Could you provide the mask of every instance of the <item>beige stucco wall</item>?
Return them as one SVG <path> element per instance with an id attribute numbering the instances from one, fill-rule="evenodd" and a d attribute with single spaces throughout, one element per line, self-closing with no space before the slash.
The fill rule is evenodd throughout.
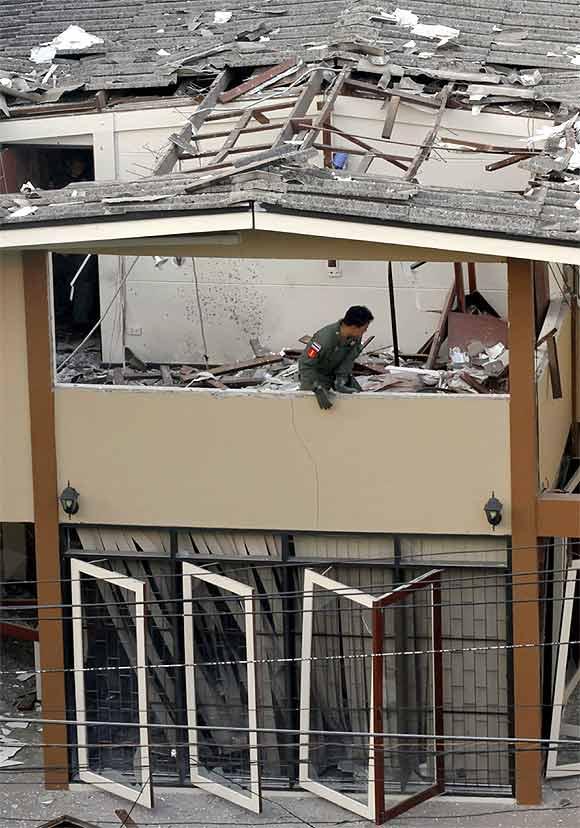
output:
<path id="1" fill-rule="evenodd" d="M 22 271 L 20 254 L 0 254 L 0 521 L 10 522 L 33 521 L 33 505 L 31 463 L 29 404 L 28 397 L 26 344 Z"/>
<path id="2" fill-rule="evenodd" d="M 542 330 L 547 331 L 555 326 L 559 329 L 556 337 L 562 390 L 562 399 L 553 399 L 547 356 L 547 345 L 540 346 L 537 359 L 538 369 L 537 389 L 539 448 L 539 479 L 541 488 L 550 488 L 556 485 L 560 465 L 569 433 L 572 420 L 571 377 L 571 316 L 569 308 L 559 300 L 553 300 Z"/>
<path id="3" fill-rule="evenodd" d="M 62 386 L 55 389 L 60 486 L 69 481 L 82 493 L 78 521 L 93 523 L 333 531 L 485 534 L 490 531 L 481 508 L 493 489 L 507 507 L 502 532 L 509 532 L 508 403 L 506 398 L 378 395 L 341 399 L 331 412 L 321 413 L 311 395 L 282 396 L 237 392 L 77 388 Z"/>

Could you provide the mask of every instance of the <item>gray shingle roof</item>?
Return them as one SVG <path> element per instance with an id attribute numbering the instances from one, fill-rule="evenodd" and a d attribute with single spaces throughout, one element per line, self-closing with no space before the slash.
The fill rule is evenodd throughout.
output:
<path id="1" fill-rule="evenodd" d="M 359 220 L 389 224 L 447 229 L 499 236 L 557 241 L 575 245 L 580 244 L 580 212 L 575 205 L 579 198 L 577 180 L 557 184 L 545 182 L 525 195 L 485 191 L 427 187 L 384 177 L 352 177 L 337 171 L 298 167 L 284 161 L 271 165 L 268 170 L 234 175 L 227 181 L 214 184 L 202 192 L 187 193 L 186 189 L 191 183 L 190 175 L 175 175 L 124 183 L 71 185 L 61 190 L 44 192 L 29 202 L 37 211 L 25 218 L 11 218 L 9 213 L 17 207 L 12 196 L 0 196 L 0 232 L 10 227 L 82 220 L 113 220 L 129 216 L 134 218 L 232 208 L 253 203 L 264 209 L 312 214 L 334 218 Z"/>
<path id="2" fill-rule="evenodd" d="M 137 0 L 0 0 L 0 69 L 5 72 L 26 73 L 35 68 L 29 59 L 32 48 L 55 37 L 73 23 L 104 39 L 104 44 L 73 60 L 59 59 L 58 82 L 84 81 L 88 90 L 168 87 L 177 81 L 176 67 L 188 55 L 225 47 L 222 52 L 190 60 L 190 65 L 200 71 L 213 71 L 226 65 L 249 67 L 274 63 L 295 53 L 310 61 L 336 56 L 357 61 L 366 42 L 384 50 L 387 61 L 412 69 L 479 71 L 488 66 L 539 68 L 544 76 L 540 91 L 545 99 L 580 103 L 580 66 L 571 62 L 580 52 L 580 5 L 539 0 L 411 0 L 399 3 L 388 0 L 261 0 L 158 0 L 148 3 Z M 435 40 L 422 37 L 383 18 L 398 7 L 410 8 L 423 24 L 445 25 L 459 30 L 459 36 L 440 48 Z M 220 10 L 233 12 L 227 23 L 214 23 L 214 13 Z M 403 48 L 412 39 L 416 48 Z M 256 30 L 261 24 L 263 41 Z M 162 48 L 169 56 L 157 55 Z"/>

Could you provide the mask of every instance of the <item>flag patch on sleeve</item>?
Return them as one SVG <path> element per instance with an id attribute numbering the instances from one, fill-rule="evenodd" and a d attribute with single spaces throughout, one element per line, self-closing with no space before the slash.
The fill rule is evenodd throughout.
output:
<path id="1" fill-rule="evenodd" d="M 307 357 L 311 359 L 315 358 L 321 350 L 322 346 L 316 342 L 312 342 L 309 346 L 307 352 Z"/>

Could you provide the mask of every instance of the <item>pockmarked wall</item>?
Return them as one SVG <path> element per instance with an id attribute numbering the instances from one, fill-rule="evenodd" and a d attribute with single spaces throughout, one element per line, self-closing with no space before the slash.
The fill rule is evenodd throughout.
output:
<path id="1" fill-rule="evenodd" d="M 285 395 L 238 392 L 114 389 L 60 386 L 55 390 L 59 486 L 70 482 L 81 493 L 79 523 L 338 532 L 380 532 L 462 534 L 491 534 L 482 508 L 493 490 L 504 504 L 503 534 L 509 534 L 510 506 L 508 431 L 508 400 L 504 397 L 413 395 L 364 395 L 339 400 L 331 412 L 321 412 L 310 394 Z"/>
<path id="2" fill-rule="evenodd" d="M 33 520 L 33 506 L 30 429 L 25 320 L 21 256 L 17 253 L 0 253 L 0 522 L 25 522 Z"/>

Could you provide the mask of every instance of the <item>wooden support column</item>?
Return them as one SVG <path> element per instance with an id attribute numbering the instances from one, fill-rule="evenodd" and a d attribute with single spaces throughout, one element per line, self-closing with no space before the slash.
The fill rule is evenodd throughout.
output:
<path id="1" fill-rule="evenodd" d="M 508 259 L 509 340 L 510 362 L 510 427 L 513 595 L 512 609 L 514 648 L 513 654 L 514 686 L 514 721 L 516 738 L 541 738 L 541 652 L 538 646 L 518 648 L 517 645 L 540 644 L 539 561 L 537 544 L 536 503 L 538 492 L 537 414 L 536 410 L 534 281 L 531 261 Z M 536 751 L 534 743 L 516 743 L 515 782 L 517 802 L 522 805 L 534 805 L 542 802 L 541 783 L 542 757 L 539 743 Z"/>
<path id="2" fill-rule="evenodd" d="M 47 672 L 42 672 L 42 707 L 45 718 L 66 720 L 66 712 L 61 584 L 60 579 L 60 556 L 55 423 L 49 304 L 47 254 L 42 252 L 23 253 L 24 294 L 26 321 L 34 510 L 40 658 L 40 669 Z M 66 724 L 45 724 L 43 728 L 45 783 L 46 789 L 67 789 L 69 780 Z"/>

